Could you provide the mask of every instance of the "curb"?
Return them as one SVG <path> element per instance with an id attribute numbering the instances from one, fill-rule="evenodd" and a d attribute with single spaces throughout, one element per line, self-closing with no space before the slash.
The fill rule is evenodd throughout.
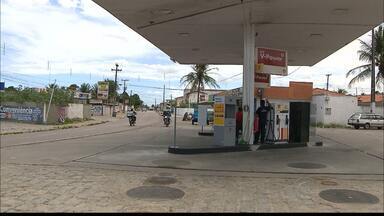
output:
<path id="1" fill-rule="evenodd" d="M 100 122 L 95 122 L 83 125 L 65 125 L 57 126 L 52 128 L 44 129 L 40 129 L 25 131 L 6 132 L 2 133 L 0 131 L 0 136 L 7 135 L 12 135 L 28 133 L 42 132 L 49 131 L 65 129 L 77 128 L 81 127 L 97 125 L 102 124 L 109 122 L 110 121 L 102 121 Z"/>

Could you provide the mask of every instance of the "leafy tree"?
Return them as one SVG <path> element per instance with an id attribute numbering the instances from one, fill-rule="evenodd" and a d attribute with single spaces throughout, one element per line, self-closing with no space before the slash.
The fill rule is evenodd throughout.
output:
<path id="1" fill-rule="evenodd" d="M 125 101 L 129 101 L 129 96 L 127 92 L 122 92 L 124 93 L 120 94 L 120 98 L 119 96 L 120 100 L 121 101 L 119 102 L 124 103 L 124 99 Z"/>
<path id="2" fill-rule="evenodd" d="M 197 96 L 197 103 L 199 103 L 200 97 L 200 91 L 205 89 L 205 85 L 210 86 L 208 87 L 219 88 L 219 86 L 216 82 L 210 75 L 210 71 L 214 70 L 214 69 L 218 70 L 218 68 L 211 68 L 206 64 L 197 64 L 192 66 L 193 71 L 188 74 L 183 76 L 180 80 L 181 85 L 186 85 L 186 90 L 189 86 L 190 92 L 197 91 L 198 95 Z"/>
<path id="3" fill-rule="evenodd" d="M 348 93 L 347 90 L 343 89 L 341 89 L 339 88 L 337 92 L 340 94 L 347 94 Z"/>
<path id="4" fill-rule="evenodd" d="M 99 83 L 96 83 L 91 86 L 91 90 L 90 90 L 92 98 L 97 98 L 98 84 Z"/>
<path id="5" fill-rule="evenodd" d="M 91 88 L 90 84 L 86 83 L 82 83 L 80 86 L 79 91 L 80 89 L 80 92 L 86 93 L 90 93 L 91 92 Z"/>
<path id="6" fill-rule="evenodd" d="M 13 92 L 18 90 L 13 86 L 8 86 L 10 87 L 5 88 L 5 91 L 13 91 Z"/>
<path id="7" fill-rule="evenodd" d="M 143 102 L 140 98 L 138 94 L 135 94 L 129 97 L 129 99 L 130 102 L 129 103 L 130 105 L 135 107 L 136 108 L 140 107 L 141 105 L 142 107 Z"/>
<path id="8" fill-rule="evenodd" d="M 76 84 L 72 84 L 68 87 L 68 91 L 69 90 L 73 92 L 74 92 L 80 87 Z"/>
<path id="9" fill-rule="evenodd" d="M 375 63 L 378 69 L 376 76 L 376 86 L 380 88 L 380 83 L 384 84 L 384 30 L 383 26 L 379 26 L 379 27 L 375 32 L 374 30 L 373 42 L 375 46 L 375 54 L 373 57 L 372 48 L 372 41 L 368 43 L 364 41 L 360 40 L 361 45 L 361 49 L 358 51 L 360 60 L 368 63 L 352 69 L 346 74 L 346 78 L 350 76 L 355 75 L 349 83 L 349 87 L 359 82 L 371 77 L 372 71 L 372 59 L 375 58 Z"/>
<path id="10" fill-rule="evenodd" d="M 108 94 L 108 100 L 111 102 L 113 102 L 116 95 L 116 100 L 119 101 L 118 95 L 117 92 L 119 90 L 119 86 L 117 85 L 116 91 L 115 89 L 115 85 L 116 87 L 114 80 L 108 79 L 103 80 L 106 82 L 108 82 L 109 87 Z"/>

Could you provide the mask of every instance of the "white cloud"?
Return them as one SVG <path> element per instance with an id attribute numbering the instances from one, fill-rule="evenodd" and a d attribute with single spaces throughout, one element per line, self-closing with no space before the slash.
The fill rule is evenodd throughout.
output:
<path id="1" fill-rule="evenodd" d="M 14 59 L 12 66 L 18 68 L 29 69 L 28 73 L 44 73 L 41 68 L 46 68 L 48 60 L 62 64 L 70 65 L 73 61 L 83 62 L 92 61 L 110 59 L 113 63 L 114 59 L 123 57 L 127 59 L 140 57 L 152 54 L 158 54 L 162 53 L 151 44 L 136 33 L 118 23 L 110 25 L 106 25 L 86 19 L 82 19 L 74 10 L 69 11 L 65 8 L 61 8 L 50 5 L 42 7 L 36 5 L 32 5 L 28 8 L 20 7 L 6 2 L 2 8 L 2 16 L 4 20 L 2 28 L 2 33 L 18 36 L 16 37 L 6 37 L 4 41 L 8 46 L 19 51 L 17 58 Z M 33 64 L 23 64 L 26 62 L 33 62 Z M 115 20 L 111 15 L 110 19 Z M 15 41 L 20 37 L 20 41 Z"/>
<path id="2" fill-rule="evenodd" d="M 58 0 L 58 3 L 62 6 L 66 8 L 75 8 L 79 6 L 80 6 L 81 2 L 80 4 L 80 0 Z"/>

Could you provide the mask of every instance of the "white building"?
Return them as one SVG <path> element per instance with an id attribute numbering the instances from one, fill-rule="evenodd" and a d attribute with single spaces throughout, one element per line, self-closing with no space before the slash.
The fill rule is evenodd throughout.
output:
<path id="1" fill-rule="evenodd" d="M 207 89 L 200 91 L 200 98 L 199 102 L 204 102 L 213 101 L 213 95 L 220 93 L 225 91 L 225 90 Z M 186 101 L 191 104 L 196 103 L 197 103 L 197 98 L 198 92 L 196 91 L 192 92 L 188 92 L 184 91 L 185 95 Z"/>
<path id="2" fill-rule="evenodd" d="M 346 125 L 349 117 L 353 114 L 357 112 L 361 112 L 361 108 L 358 105 L 358 101 L 356 96 L 351 96 L 337 93 L 337 92 L 327 91 L 323 89 L 318 89 L 316 88 L 313 90 L 312 103 L 316 108 L 316 123 L 331 124 L 333 123 L 336 124 Z"/>

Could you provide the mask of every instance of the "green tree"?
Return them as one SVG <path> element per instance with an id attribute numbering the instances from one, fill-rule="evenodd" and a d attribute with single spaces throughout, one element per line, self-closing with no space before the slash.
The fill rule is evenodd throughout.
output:
<path id="1" fill-rule="evenodd" d="M 98 84 L 99 83 L 96 83 L 92 85 L 91 88 L 90 93 L 91 91 L 91 97 L 93 98 L 97 98 Z"/>
<path id="2" fill-rule="evenodd" d="M 200 91 L 205 89 L 205 85 L 210 86 L 208 87 L 219 88 L 219 85 L 217 84 L 215 79 L 210 76 L 212 70 L 218 70 L 218 68 L 209 68 L 209 65 L 205 64 L 197 64 L 192 66 L 193 71 L 183 76 L 180 80 L 181 85 L 186 85 L 186 89 L 190 87 L 190 92 L 197 91 L 198 95 L 197 96 L 197 103 L 199 103 L 200 97 Z"/>
<path id="3" fill-rule="evenodd" d="M 374 56 L 376 67 L 377 65 L 378 69 L 376 76 L 376 86 L 380 88 L 380 82 L 382 86 L 384 82 L 384 30 L 383 26 L 379 26 L 379 27 L 374 33 L 373 40 L 375 47 L 375 54 L 373 57 L 372 50 L 372 40 L 368 43 L 360 40 L 361 45 L 361 49 L 358 51 L 360 60 L 368 63 L 352 69 L 346 74 L 346 78 L 347 77 L 355 75 L 349 83 L 349 87 L 359 82 L 371 77 L 372 71 L 372 60 Z"/>
<path id="4" fill-rule="evenodd" d="M 80 86 L 79 91 L 80 89 L 80 92 L 86 93 L 90 93 L 91 92 L 91 88 L 90 84 L 86 83 L 82 83 Z"/>
<path id="5" fill-rule="evenodd" d="M 68 87 L 68 91 L 69 90 L 73 92 L 74 92 L 80 87 L 76 84 L 72 84 Z"/>
<path id="6" fill-rule="evenodd" d="M 347 94 L 348 93 L 347 90 L 339 88 L 337 92 L 340 94 Z"/>
<path id="7" fill-rule="evenodd" d="M 141 100 L 139 95 L 137 94 L 133 94 L 133 95 L 129 97 L 129 101 L 130 101 L 129 103 L 130 105 L 135 107 L 136 108 L 140 107 L 143 103 L 143 101 Z"/>
<path id="8" fill-rule="evenodd" d="M 108 79 L 103 80 L 106 82 L 108 82 L 109 89 L 108 92 L 108 100 L 111 102 L 113 102 L 116 95 L 116 101 L 119 101 L 119 98 L 117 92 L 119 90 L 119 86 L 117 85 L 116 91 L 115 89 L 115 85 L 116 87 L 114 80 Z"/>

